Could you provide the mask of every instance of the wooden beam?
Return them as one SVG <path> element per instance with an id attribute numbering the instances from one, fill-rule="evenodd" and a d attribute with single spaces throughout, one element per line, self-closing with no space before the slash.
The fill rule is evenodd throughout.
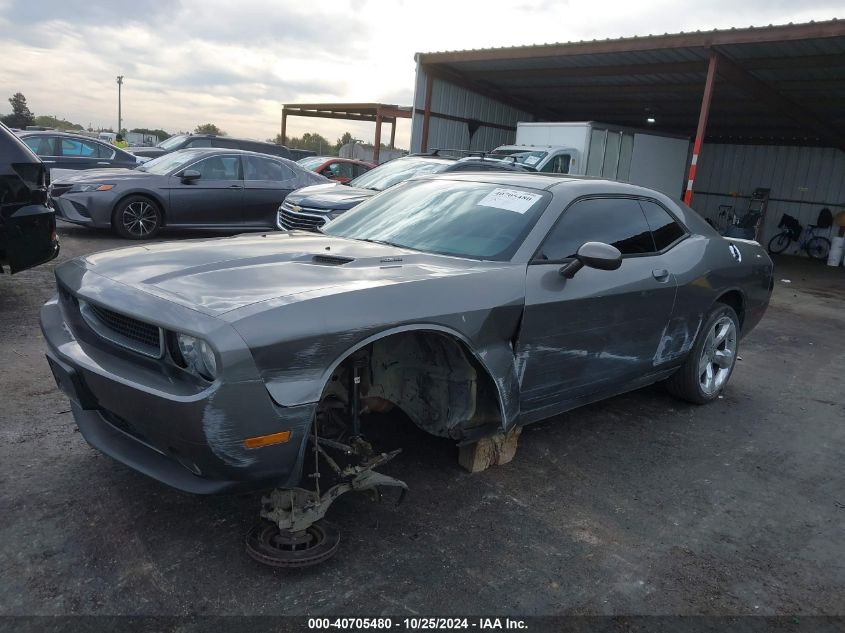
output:
<path id="1" fill-rule="evenodd" d="M 281 129 L 280 133 L 281 137 L 281 144 L 286 146 L 286 127 L 287 113 L 283 105 L 282 109 L 281 120 Z"/>
<path id="2" fill-rule="evenodd" d="M 376 118 L 375 131 L 375 135 L 373 155 L 373 163 L 379 164 L 381 137 L 382 122 L 383 118 L 379 113 Z"/>
<path id="3" fill-rule="evenodd" d="M 424 105 L 423 122 L 420 145 L 420 151 L 425 154 L 428 150 L 428 141 L 430 122 L 433 85 L 433 76 L 426 71 L 426 77 L 425 98 Z"/>

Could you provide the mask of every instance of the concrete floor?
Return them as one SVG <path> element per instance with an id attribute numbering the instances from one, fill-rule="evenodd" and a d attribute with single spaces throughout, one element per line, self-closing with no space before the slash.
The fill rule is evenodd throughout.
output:
<path id="1" fill-rule="evenodd" d="M 389 471 L 411 484 L 405 505 L 377 504 L 355 494 L 340 499 L 329 515 L 344 530 L 339 554 L 321 567 L 293 572 L 274 571 L 256 564 L 243 553 L 242 537 L 257 518 L 258 497 L 201 498 L 174 492 L 89 449 L 75 427 L 66 398 L 57 391 L 45 361 L 37 317 L 39 305 L 53 293 L 51 264 L 0 281 L 0 614 L 310 614 L 374 615 L 437 614 L 845 614 L 845 392 L 845 272 L 788 257 L 777 262 L 775 296 L 764 322 L 739 347 L 742 358 L 722 399 L 704 408 L 678 403 L 657 386 L 590 406 L 525 429 L 514 462 L 473 476 L 458 469 L 455 446 L 403 426 L 406 450 Z M 109 235 L 61 225 L 62 260 L 81 254 L 127 244 Z"/>

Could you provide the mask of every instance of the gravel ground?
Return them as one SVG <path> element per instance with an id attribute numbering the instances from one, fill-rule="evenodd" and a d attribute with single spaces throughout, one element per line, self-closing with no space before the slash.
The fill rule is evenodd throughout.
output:
<path id="1" fill-rule="evenodd" d="M 56 388 L 46 363 L 37 318 L 39 305 L 53 293 L 52 263 L 0 281 L 0 615 L 378 614 L 845 614 L 845 397 L 842 386 L 845 375 L 845 274 L 792 257 L 777 261 L 775 296 L 764 322 L 740 345 L 741 360 L 722 399 L 704 408 L 678 403 L 656 386 L 581 409 L 525 429 L 514 462 L 473 476 L 459 469 L 453 444 L 400 425 L 406 450 L 389 471 L 410 483 L 411 491 L 404 505 L 376 504 L 357 494 L 341 498 L 329 515 L 344 531 L 338 555 L 320 567 L 292 572 L 275 571 L 252 562 L 243 552 L 243 536 L 257 518 L 259 496 L 193 497 L 166 488 L 90 449 L 75 427 L 66 398 Z M 126 244 L 107 234 L 60 225 L 63 259 Z"/>

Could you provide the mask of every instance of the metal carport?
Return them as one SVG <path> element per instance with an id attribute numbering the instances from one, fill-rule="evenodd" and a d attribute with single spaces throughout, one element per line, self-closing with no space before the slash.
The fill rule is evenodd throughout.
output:
<path id="1" fill-rule="evenodd" d="M 835 20 L 821 22 L 527 46 L 446 52 L 419 53 L 411 147 L 415 151 L 463 145 L 475 150 L 510 142 L 517 122 L 534 120 L 579 121 L 593 120 L 690 136 L 695 139 L 685 200 L 691 197 L 698 155 L 703 143 L 818 146 L 845 150 L 845 21 Z"/>

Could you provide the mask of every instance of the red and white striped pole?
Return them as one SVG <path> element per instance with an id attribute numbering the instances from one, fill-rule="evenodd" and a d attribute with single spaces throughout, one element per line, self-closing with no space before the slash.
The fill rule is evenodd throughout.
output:
<path id="1" fill-rule="evenodd" d="M 705 86 L 694 144 L 686 190 L 684 196 L 684 201 L 687 205 L 691 204 L 693 189 L 697 167 L 698 159 L 706 132 L 706 128 L 713 91 L 718 60 L 718 55 L 715 50 L 711 50 Z"/>

